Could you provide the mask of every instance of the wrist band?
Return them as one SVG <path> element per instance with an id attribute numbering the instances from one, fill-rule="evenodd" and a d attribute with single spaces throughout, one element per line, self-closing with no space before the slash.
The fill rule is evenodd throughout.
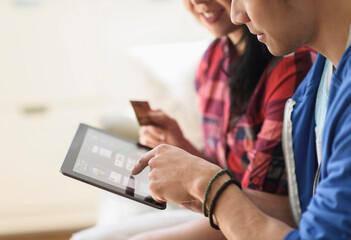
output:
<path id="1" fill-rule="evenodd" d="M 213 220 L 213 216 L 214 210 L 216 206 L 217 201 L 220 196 L 223 192 L 230 184 L 234 184 L 239 188 L 242 190 L 242 188 L 240 182 L 235 179 L 229 179 L 231 180 L 227 180 L 216 193 L 214 197 L 210 206 L 209 213 L 209 219 L 211 227 L 212 227 L 217 230 L 219 230 L 219 229 L 218 225 L 215 224 Z"/>
<path id="2" fill-rule="evenodd" d="M 232 172 L 228 169 L 223 169 L 219 171 L 218 171 L 210 180 L 205 192 L 204 201 L 202 205 L 202 211 L 205 217 L 208 217 L 207 208 L 206 210 L 206 205 L 208 197 L 208 195 L 214 181 L 219 177 L 224 174 L 228 174 L 231 179 L 233 178 L 233 176 Z"/>

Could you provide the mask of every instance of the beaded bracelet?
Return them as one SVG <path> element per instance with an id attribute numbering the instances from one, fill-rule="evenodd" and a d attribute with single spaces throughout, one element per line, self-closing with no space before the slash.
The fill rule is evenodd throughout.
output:
<path id="1" fill-rule="evenodd" d="M 207 209 L 206 208 L 206 204 L 208 199 L 208 195 L 212 186 L 213 182 L 219 177 L 224 174 L 228 174 L 230 178 L 233 178 L 233 176 L 232 172 L 228 169 L 223 169 L 219 171 L 218 171 L 210 180 L 205 192 L 204 201 L 202 205 L 202 211 L 205 217 L 208 217 Z"/>
<path id="2" fill-rule="evenodd" d="M 219 230 L 219 229 L 218 225 L 215 224 L 213 220 L 213 216 L 214 210 L 216 206 L 217 201 L 220 196 L 223 192 L 230 184 L 234 184 L 241 189 L 242 189 L 240 182 L 233 178 L 231 179 L 226 181 L 216 193 L 214 197 L 210 206 L 209 213 L 209 219 L 211 227 L 212 227 L 217 230 Z"/>

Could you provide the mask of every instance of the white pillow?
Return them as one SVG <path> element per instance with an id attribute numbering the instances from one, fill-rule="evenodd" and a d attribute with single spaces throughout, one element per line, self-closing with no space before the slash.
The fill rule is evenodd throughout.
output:
<path id="1" fill-rule="evenodd" d="M 171 227 L 178 224 L 184 224 L 185 222 L 194 221 L 192 220 L 203 218 L 201 214 L 193 212 L 189 210 L 183 209 L 176 209 L 169 211 L 162 211 L 158 210 L 154 212 L 150 212 L 133 216 L 127 218 L 123 221 L 117 222 L 112 225 L 98 225 L 88 229 L 76 233 L 72 236 L 71 240 L 123 240 L 128 239 L 132 236 L 142 232 L 163 228 L 167 227 Z"/>
<path id="2" fill-rule="evenodd" d="M 195 78 L 196 70 L 200 60 L 210 43 L 210 40 L 203 40 L 203 41 L 154 45 L 143 45 L 132 48 L 129 55 L 133 66 L 135 77 L 138 81 L 143 83 L 146 97 L 153 109 L 161 109 L 171 117 L 177 120 L 186 138 L 200 149 L 203 145 L 203 137 L 201 129 L 201 120 L 194 82 Z"/>

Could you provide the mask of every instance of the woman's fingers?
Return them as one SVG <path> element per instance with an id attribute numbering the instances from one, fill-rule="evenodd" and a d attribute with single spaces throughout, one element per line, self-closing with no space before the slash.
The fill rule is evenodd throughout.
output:
<path id="1" fill-rule="evenodd" d="M 151 119 L 154 124 L 155 122 L 155 125 L 162 126 L 160 127 L 166 128 L 168 125 L 171 118 L 167 115 L 161 110 L 157 110 L 149 112 L 149 116 Z"/>
<path id="2" fill-rule="evenodd" d="M 165 131 L 157 127 L 153 126 L 142 126 L 139 131 L 139 142 L 142 144 L 153 148 L 162 143 L 165 143 L 166 137 Z"/>

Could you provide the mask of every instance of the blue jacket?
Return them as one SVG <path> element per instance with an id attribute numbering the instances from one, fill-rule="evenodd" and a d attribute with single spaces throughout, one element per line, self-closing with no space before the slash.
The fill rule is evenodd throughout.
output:
<path id="1" fill-rule="evenodd" d="M 317 158 L 315 142 L 315 101 L 319 83 L 322 75 L 325 58 L 320 54 L 309 73 L 301 84 L 292 98 L 288 100 L 285 111 L 283 135 L 283 145 L 288 174 L 290 203 L 295 220 L 299 225 L 299 229 L 290 232 L 285 239 L 351 239 L 351 46 L 343 54 L 338 67 L 333 76 L 330 88 L 327 110 L 322 142 L 322 158 L 320 180 L 313 197 L 313 185 L 317 167 Z"/>

